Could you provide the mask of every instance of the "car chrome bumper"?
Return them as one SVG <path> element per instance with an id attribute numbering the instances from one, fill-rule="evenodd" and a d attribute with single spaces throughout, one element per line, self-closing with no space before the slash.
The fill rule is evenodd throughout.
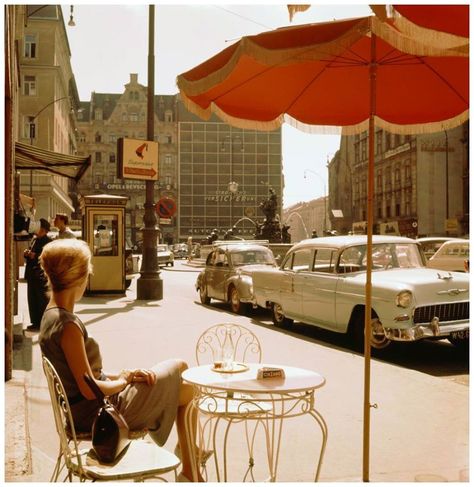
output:
<path id="1" fill-rule="evenodd" d="M 460 323 L 456 322 L 446 322 L 441 324 L 436 316 L 429 324 L 422 324 L 409 328 L 404 329 L 388 328 L 384 329 L 385 336 L 394 341 L 416 341 L 424 338 L 447 337 L 452 333 L 467 330 L 469 329 L 469 323 L 464 322 Z"/>

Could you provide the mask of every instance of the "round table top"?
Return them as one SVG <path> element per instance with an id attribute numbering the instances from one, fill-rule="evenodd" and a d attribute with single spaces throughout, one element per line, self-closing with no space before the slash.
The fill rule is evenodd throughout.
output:
<path id="1" fill-rule="evenodd" d="M 221 372 L 213 371 L 213 364 L 208 364 L 190 368 L 186 370 L 182 373 L 183 380 L 191 384 L 202 387 L 207 387 L 218 390 L 252 393 L 285 393 L 312 390 L 322 387 L 325 383 L 325 378 L 317 373 L 306 369 L 272 364 L 246 363 L 248 370 L 236 373 Z M 263 367 L 271 367 L 282 368 L 285 373 L 285 378 L 273 378 L 257 379 L 257 370 Z"/>

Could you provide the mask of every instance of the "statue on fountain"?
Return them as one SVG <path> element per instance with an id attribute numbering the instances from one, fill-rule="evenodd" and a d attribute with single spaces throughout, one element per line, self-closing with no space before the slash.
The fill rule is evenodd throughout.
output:
<path id="1" fill-rule="evenodd" d="M 268 198 L 261 202 L 259 206 L 264 214 L 265 218 L 262 224 L 256 222 L 256 228 L 255 239 L 267 240 L 272 243 L 276 243 L 289 242 L 290 240 L 288 231 L 289 226 L 282 226 L 279 219 L 277 212 L 278 203 L 276 194 L 273 188 L 270 188 Z"/>

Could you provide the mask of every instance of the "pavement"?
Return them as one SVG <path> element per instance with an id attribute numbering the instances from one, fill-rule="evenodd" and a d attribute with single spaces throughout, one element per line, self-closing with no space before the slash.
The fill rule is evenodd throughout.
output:
<path id="1" fill-rule="evenodd" d="M 379 408 L 371 412 L 371 481 L 382 482 L 469 482 L 469 386 L 454 379 L 440 382 L 441 378 L 372 361 L 372 385 Z M 194 279 L 189 273 L 197 274 L 202 263 L 180 261 L 172 268 L 163 269 L 162 275 L 165 285 L 165 299 L 155 302 L 135 301 L 135 282 L 125 296 L 103 296 L 83 299 L 75 308 L 78 314 L 99 342 L 109 370 L 152 365 L 157 357 L 162 360 L 171 356 L 180 356 L 193 364 L 195 339 L 209 324 L 209 313 L 226 313 L 221 320 L 238 322 L 252 328 L 256 320 L 228 314 L 224 307 L 215 306 L 213 311 L 190 300 L 188 287 Z M 319 408 L 329 425 L 329 442 L 321 474 L 322 482 L 361 482 L 362 421 L 361 372 L 364 358 L 354 353 L 344 353 L 289 334 L 281 335 L 271 326 L 259 325 L 255 327 L 264 349 L 266 363 L 285 363 L 320 371 L 328 380 L 319 397 Z M 58 444 L 36 334 L 21 334 L 21 328 L 28 325 L 25 282 L 19 282 L 19 323 L 16 327 L 13 379 L 5 383 L 5 480 L 9 482 L 48 482 L 54 465 Z M 281 453 L 279 477 L 287 481 L 309 481 L 315 459 L 307 455 L 307 449 L 315 447 L 317 452 L 318 435 L 308 435 L 308 422 L 293 420 L 285 427 L 286 441 Z M 230 461 L 230 469 L 246 463 L 244 437 L 237 436 L 232 439 L 240 446 Z M 172 450 L 176 442 L 174 429 L 165 447 Z M 301 438 L 305 439 L 306 445 L 298 450 Z M 374 391 L 384 391 L 382 398 Z M 180 293 L 185 282 L 187 290 Z M 386 382 L 393 384 L 387 389 Z"/>

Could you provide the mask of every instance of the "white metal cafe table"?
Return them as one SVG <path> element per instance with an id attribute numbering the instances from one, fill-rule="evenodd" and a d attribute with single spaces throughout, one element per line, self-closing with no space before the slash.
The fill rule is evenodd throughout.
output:
<path id="1" fill-rule="evenodd" d="M 256 421 L 262 424 L 265 435 L 270 481 L 276 481 L 283 420 L 309 414 L 318 424 L 322 433 L 321 449 L 318 456 L 314 481 L 318 480 L 326 446 L 328 433 L 326 422 L 315 406 L 315 391 L 325 385 L 325 379 L 318 373 L 305 369 L 271 364 L 251 363 L 241 364 L 236 362 L 233 373 L 214 369 L 213 364 L 202 365 L 185 370 L 182 375 L 184 381 L 194 386 L 194 397 L 186 410 L 186 426 L 190 448 L 195 449 L 195 442 L 191 441 L 192 419 L 198 413 L 199 418 L 198 422 L 197 441 L 199 452 L 191 451 L 191 458 L 195 458 L 208 447 L 213 448 L 217 480 L 227 482 L 227 439 L 230 426 L 234 423 L 245 421 L 247 436 L 247 446 L 249 454 L 249 466 L 243 480 L 249 476 L 253 479 L 253 446 L 256 428 L 253 435 L 249 437 L 247 426 L 250 421 Z M 286 377 L 257 379 L 257 371 L 263 367 L 282 368 Z M 218 450 L 216 432 L 220 420 L 227 422 L 222 448 Z M 200 461 L 199 457 L 192 473 L 196 481 Z M 219 458 L 222 454 L 223 466 L 219 466 Z M 210 438 L 206 446 L 205 438 Z"/>

